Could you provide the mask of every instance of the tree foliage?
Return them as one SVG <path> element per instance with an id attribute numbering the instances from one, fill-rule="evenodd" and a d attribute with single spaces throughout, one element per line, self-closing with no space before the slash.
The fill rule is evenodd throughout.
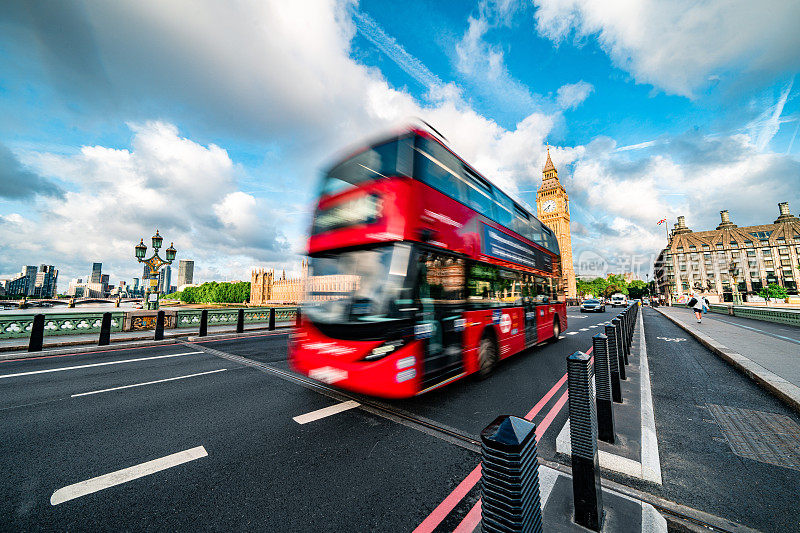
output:
<path id="1" fill-rule="evenodd" d="M 622 275 L 611 275 L 606 278 L 599 277 L 590 281 L 577 279 L 577 288 L 578 294 L 582 296 L 589 295 L 597 297 L 609 297 L 617 293 L 625 294 L 632 298 L 636 299 L 641 298 L 648 294 L 647 283 L 640 280 L 635 280 L 629 283 L 624 278 Z"/>
<path id="2" fill-rule="evenodd" d="M 250 282 L 223 283 L 215 282 L 206 282 L 199 286 L 195 287 L 186 287 L 183 291 L 169 295 L 169 297 L 178 298 L 184 303 L 244 303 L 249 299 L 250 293 Z"/>
<path id="3" fill-rule="evenodd" d="M 771 298 L 782 299 L 786 299 L 788 294 L 786 288 L 783 287 L 775 283 L 770 283 L 767 287 L 763 287 L 758 294 L 763 298 L 767 300 Z"/>

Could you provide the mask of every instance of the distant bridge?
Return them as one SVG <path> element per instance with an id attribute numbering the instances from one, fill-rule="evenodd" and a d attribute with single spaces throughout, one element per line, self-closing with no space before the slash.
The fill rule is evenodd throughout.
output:
<path id="1" fill-rule="evenodd" d="M 42 307 L 60 305 L 72 307 L 77 305 L 103 303 L 108 303 L 113 304 L 119 301 L 121 303 L 142 302 L 143 298 L 93 298 L 76 298 L 54 299 L 7 300 L 0 300 L 0 305 L 7 307 Z"/>

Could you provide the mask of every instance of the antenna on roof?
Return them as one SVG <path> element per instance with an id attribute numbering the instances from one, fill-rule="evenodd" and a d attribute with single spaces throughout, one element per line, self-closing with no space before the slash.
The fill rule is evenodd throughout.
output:
<path id="1" fill-rule="evenodd" d="M 411 117 L 423 123 L 442 139 L 448 142 L 449 142 L 446 137 L 428 122 L 423 119 L 419 117 Z"/>

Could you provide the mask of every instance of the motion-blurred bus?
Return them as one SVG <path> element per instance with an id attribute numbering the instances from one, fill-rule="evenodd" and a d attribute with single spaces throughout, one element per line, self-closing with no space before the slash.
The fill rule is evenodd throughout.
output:
<path id="1" fill-rule="evenodd" d="M 360 149 L 331 168 L 322 181 L 308 245 L 309 265 L 306 294 L 298 327 L 290 342 L 289 361 L 293 370 L 323 382 L 368 395 L 391 398 L 408 397 L 430 391 L 471 374 L 486 378 L 499 361 L 542 342 L 558 339 L 567 326 L 558 243 L 552 231 L 448 148 L 434 131 L 411 128 Z"/>

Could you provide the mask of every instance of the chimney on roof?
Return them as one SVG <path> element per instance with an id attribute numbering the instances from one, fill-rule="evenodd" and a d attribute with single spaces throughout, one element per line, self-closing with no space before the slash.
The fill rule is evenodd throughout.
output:
<path id="1" fill-rule="evenodd" d="M 789 206 L 788 202 L 782 202 L 778 204 L 779 210 L 779 214 L 780 212 L 778 219 L 773 222 L 777 224 L 784 222 L 789 222 L 798 219 L 792 215 L 789 210 Z"/>
<path id="2" fill-rule="evenodd" d="M 738 227 L 730 221 L 729 210 L 723 210 L 719 212 L 721 217 L 721 222 L 716 229 L 718 230 Z"/>
<path id="3" fill-rule="evenodd" d="M 674 235 L 686 233 L 690 233 L 692 231 L 686 225 L 685 220 L 685 216 L 678 216 L 677 221 L 674 226 L 673 233 Z"/>

